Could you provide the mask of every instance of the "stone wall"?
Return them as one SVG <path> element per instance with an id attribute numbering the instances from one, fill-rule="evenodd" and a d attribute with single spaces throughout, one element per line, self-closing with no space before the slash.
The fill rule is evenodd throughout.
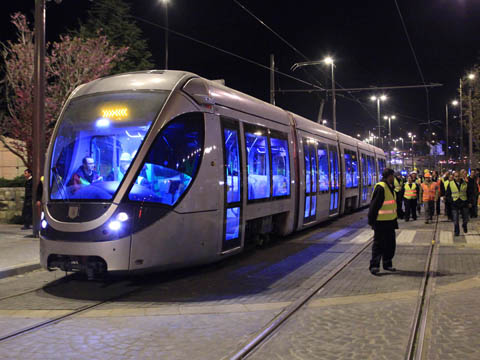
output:
<path id="1" fill-rule="evenodd" d="M 25 192 L 23 187 L 17 187 L 13 188 L 0 188 L 0 222 L 5 223 L 9 222 L 14 216 L 22 214 L 22 210 L 24 197 L 24 192 Z"/>

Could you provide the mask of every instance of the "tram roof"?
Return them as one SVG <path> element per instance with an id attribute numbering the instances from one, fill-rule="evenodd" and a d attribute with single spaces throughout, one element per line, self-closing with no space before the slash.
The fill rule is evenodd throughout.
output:
<path id="1" fill-rule="evenodd" d="M 71 96 L 75 97 L 97 93 L 117 91 L 136 90 L 162 90 L 171 91 L 176 85 L 180 81 L 185 78 L 198 77 L 198 75 L 183 71 L 167 70 L 169 71 L 159 70 L 150 70 L 146 71 L 134 72 L 120 74 L 97 79 L 88 83 L 82 85 L 77 88 Z"/>

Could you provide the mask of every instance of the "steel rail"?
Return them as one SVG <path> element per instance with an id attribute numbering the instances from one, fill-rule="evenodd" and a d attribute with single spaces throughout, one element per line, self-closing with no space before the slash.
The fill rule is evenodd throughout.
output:
<path id="1" fill-rule="evenodd" d="M 21 329 L 0 337 L 0 343 L 13 338 L 38 330 L 47 326 L 55 324 L 64 320 L 72 317 L 75 315 L 82 313 L 109 302 L 117 300 L 123 297 L 128 296 L 135 292 L 144 289 L 142 288 L 138 288 L 129 291 L 125 293 L 118 295 L 112 297 L 101 301 L 94 304 L 86 305 L 76 309 L 66 314 L 52 318 L 28 327 Z"/>
<path id="2" fill-rule="evenodd" d="M 300 309 L 316 294 L 330 282 L 334 278 L 360 255 L 370 246 L 373 240 L 373 237 L 363 245 L 359 251 L 350 256 L 321 279 L 318 284 L 306 291 L 304 295 L 288 306 L 275 318 L 250 339 L 238 352 L 229 357 L 230 360 L 236 360 L 243 359 L 251 354 L 256 349 L 283 324 Z"/>
<path id="3" fill-rule="evenodd" d="M 424 275 L 421 286 L 419 290 L 419 296 L 411 324 L 411 330 L 406 352 L 405 357 L 406 360 L 417 360 L 421 358 L 426 327 L 428 311 L 430 303 L 430 299 L 432 292 L 432 288 L 430 278 L 434 276 L 434 273 L 432 267 L 432 259 L 435 257 L 434 265 L 435 269 L 438 262 L 438 245 L 436 241 L 438 226 L 438 222 L 439 218 L 437 213 L 432 242 L 430 246 L 424 270 Z"/>

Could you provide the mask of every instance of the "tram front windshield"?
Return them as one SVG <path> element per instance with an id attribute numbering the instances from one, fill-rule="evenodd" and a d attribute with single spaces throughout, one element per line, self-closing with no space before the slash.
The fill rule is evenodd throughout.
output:
<path id="1" fill-rule="evenodd" d="M 122 180 L 125 176 L 149 129 L 159 112 L 168 94 L 167 92 L 120 92 L 81 97 L 70 102 L 61 120 L 54 142 L 50 169 L 50 200 L 71 200 L 111 200 L 116 192 Z"/>

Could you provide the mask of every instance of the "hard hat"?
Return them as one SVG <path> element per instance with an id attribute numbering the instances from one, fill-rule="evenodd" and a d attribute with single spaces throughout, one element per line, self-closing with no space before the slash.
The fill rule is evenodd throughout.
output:
<path id="1" fill-rule="evenodd" d="M 122 153 L 120 157 L 120 161 L 129 161 L 129 162 L 131 161 L 131 157 L 129 153 L 125 152 L 123 153 Z"/>
<path id="2" fill-rule="evenodd" d="M 430 172 L 427 168 L 426 170 L 425 168 L 424 173 L 429 173 Z"/>
<path id="3" fill-rule="evenodd" d="M 417 171 L 415 170 L 410 173 L 411 174 L 417 174 Z"/>
<path id="4" fill-rule="evenodd" d="M 424 177 L 426 178 L 430 178 L 433 176 L 428 172 L 424 174 Z"/>

